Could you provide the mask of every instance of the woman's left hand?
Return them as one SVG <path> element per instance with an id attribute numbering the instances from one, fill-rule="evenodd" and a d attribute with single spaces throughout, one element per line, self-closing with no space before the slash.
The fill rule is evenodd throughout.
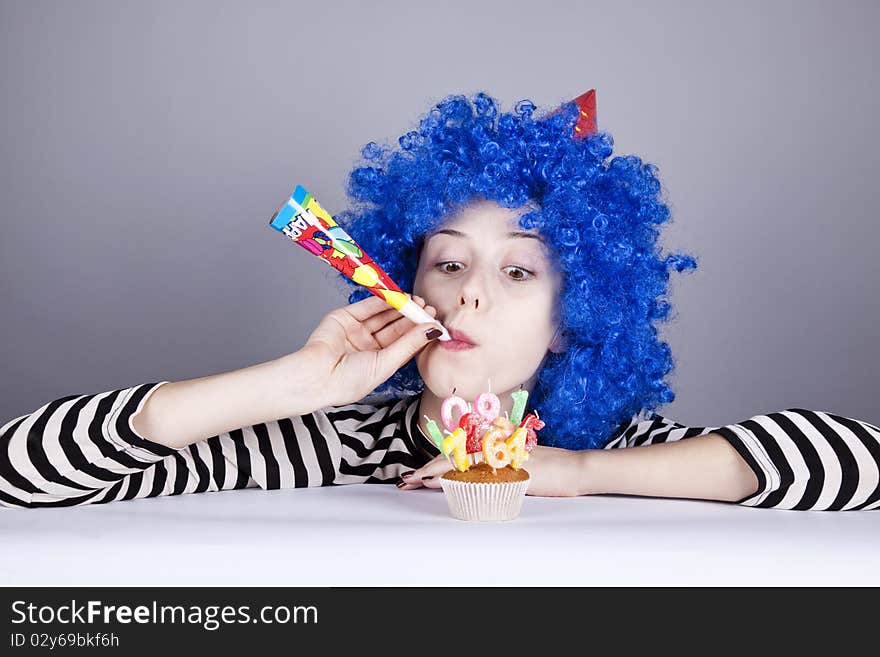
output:
<path id="1" fill-rule="evenodd" d="M 569 497 L 581 495 L 581 487 L 584 452 L 544 446 L 534 446 L 523 466 L 530 476 L 530 483 L 526 495 L 556 497 Z M 454 467 L 447 456 L 440 455 L 404 479 L 404 484 L 400 486 L 402 490 L 412 490 L 420 487 L 440 488 L 440 476 Z M 482 453 L 476 453 L 477 461 L 482 462 Z"/>

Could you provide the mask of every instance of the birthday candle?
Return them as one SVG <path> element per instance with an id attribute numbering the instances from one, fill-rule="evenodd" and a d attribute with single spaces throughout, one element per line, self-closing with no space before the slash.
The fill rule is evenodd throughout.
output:
<path id="1" fill-rule="evenodd" d="M 511 466 L 515 469 L 521 469 L 523 464 L 529 457 L 525 444 L 528 429 L 523 427 L 518 427 L 511 436 L 507 439 L 506 443 L 510 450 Z"/>
<path id="2" fill-rule="evenodd" d="M 500 415 L 500 401 L 497 396 L 490 392 L 484 392 L 479 395 L 475 401 L 475 406 L 477 413 L 483 417 L 486 421 L 490 423 Z"/>
<path id="3" fill-rule="evenodd" d="M 454 431 L 459 425 L 460 417 L 470 412 L 470 408 L 467 402 L 461 397 L 453 395 L 444 399 L 441 405 L 441 420 L 445 428 L 450 431 Z M 459 413 L 459 420 L 456 420 L 453 416 L 453 409 L 458 409 Z"/>
<path id="4" fill-rule="evenodd" d="M 415 323 L 440 323 L 432 317 L 395 283 L 388 275 L 332 217 L 303 186 L 297 185 L 292 195 L 271 218 L 269 225 L 354 282 L 362 286 Z M 439 339 L 443 341 L 451 340 L 447 330 L 440 325 L 443 332 Z"/>
<path id="5" fill-rule="evenodd" d="M 519 424 L 526 406 L 527 399 L 529 394 L 527 390 L 522 389 L 511 393 L 514 403 L 509 419 L 515 424 Z"/>
<path id="6" fill-rule="evenodd" d="M 459 471 L 465 471 L 469 469 L 470 465 L 470 460 L 466 451 L 466 433 L 464 429 L 460 428 L 456 428 L 452 433 L 444 438 L 442 442 L 441 449 L 446 456 L 452 453 L 455 466 Z"/>
<path id="7" fill-rule="evenodd" d="M 442 450 L 443 435 L 440 431 L 438 426 L 435 421 L 429 418 L 426 414 L 424 419 L 428 420 L 426 426 L 429 433 L 431 437 L 440 449 Z"/>
<path id="8" fill-rule="evenodd" d="M 505 467 L 511 460 L 511 452 L 510 448 L 504 439 L 505 433 L 503 429 L 499 427 L 494 427 L 486 432 L 483 437 L 483 455 L 487 464 L 494 469 Z"/>

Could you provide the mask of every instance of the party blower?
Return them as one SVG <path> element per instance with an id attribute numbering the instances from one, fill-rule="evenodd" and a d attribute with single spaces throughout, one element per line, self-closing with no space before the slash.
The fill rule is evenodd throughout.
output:
<path id="1" fill-rule="evenodd" d="M 401 290 L 384 271 L 334 220 L 307 191 L 303 186 L 297 185 L 291 197 L 282 205 L 269 222 L 271 227 L 287 236 L 293 241 L 356 283 L 363 286 L 415 323 L 438 323 L 406 293 Z M 448 332 L 441 324 L 443 333 L 439 338 L 442 342 L 452 340 Z"/>

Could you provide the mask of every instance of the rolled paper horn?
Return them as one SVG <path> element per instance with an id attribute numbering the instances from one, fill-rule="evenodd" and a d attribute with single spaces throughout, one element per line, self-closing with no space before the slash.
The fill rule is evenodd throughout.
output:
<path id="1" fill-rule="evenodd" d="M 415 323 L 439 323 L 395 284 L 384 270 L 335 221 L 302 186 L 298 185 L 289 199 L 278 210 L 269 221 L 269 225 L 354 282 L 362 286 Z M 439 339 L 443 341 L 452 340 L 447 330 L 441 326 L 443 332 Z"/>

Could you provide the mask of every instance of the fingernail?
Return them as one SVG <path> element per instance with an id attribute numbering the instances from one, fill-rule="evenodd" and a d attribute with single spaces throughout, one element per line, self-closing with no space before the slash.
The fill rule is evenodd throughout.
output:
<path id="1" fill-rule="evenodd" d="M 429 480 L 435 478 L 432 476 L 425 476 L 421 478 L 422 481 Z"/>
<path id="2" fill-rule="evenodd" d="M 430 340 L 436 339 L 442 335 L 442 331 L 436 328 L 432 328 L 426 332 L 426 337 Z"/>
<path id="3" fill-rule="evenodd" d="M 395 485 L 399 488 L 401 488 L 406 485 L 406 482 L 402 480 L 401 480 L 397 482 L 396 483 Z"/>
<path id="4" fill-rule="evenodd" d="M 414 473 L 414 471 L 408 471 L 404 473 L 401 476 L 402 479 L 407 479 L 411 477 Z"/>

